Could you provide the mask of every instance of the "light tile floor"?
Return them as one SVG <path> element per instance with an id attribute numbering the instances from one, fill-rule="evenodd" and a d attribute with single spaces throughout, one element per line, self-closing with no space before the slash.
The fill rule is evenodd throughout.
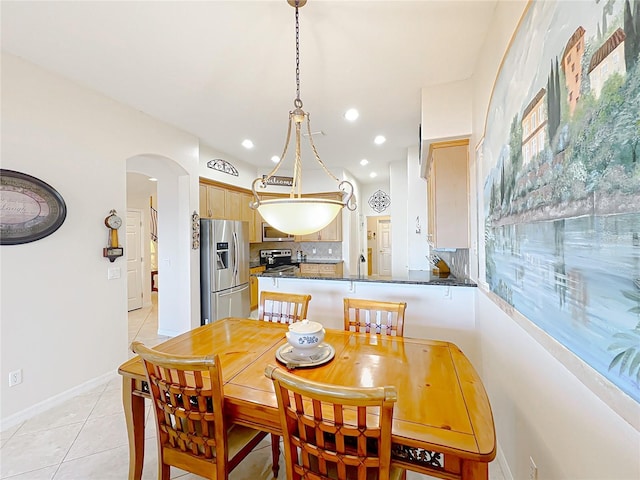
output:
<path id="1" fill-rule="evenodd" d="M 128 443 L 121 398 L 121 379 L 114 371 L 114 377 L 109 382 L 48 411 L 32 418 L 13 428 L 0 433 L 0 478 L 18 480 L 89 480 L 126 479 L 128 472 Z M 267 480 L 272 478 L 270 441 L 268 436 L 230 475 L 231 480 Z M 168 339 L 157 335 L 157 311 L 155 300 L 152 306 L 129 313 L 129 341 L 140 340 L 150 347 Z M 148 405 L 147 410 L 148 419 L 145 437 L 145 459 L 142 479 L 157 479 L 157 451 L 152 414 Z M 498 463 L 494 460 L 490 465 L 490 480 L 505 480 Z M 193 480 L 202 478 L 173 468 L 170 477 L 185 480 Z M 408 471 L 407 480 L 422 480 L 431 478 Z M 280 479 L 285 478 L 285 468 L 281 457 Z"/>

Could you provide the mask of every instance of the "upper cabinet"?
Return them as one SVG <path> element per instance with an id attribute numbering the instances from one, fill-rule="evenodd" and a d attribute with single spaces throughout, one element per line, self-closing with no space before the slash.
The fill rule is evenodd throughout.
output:
<path id="1" fill-rule="evenodd" d="M 249 225 L 249 241 L 252 243 L 261 242 L 261 224 L 262 220 L 258 212 L 248 207 L 254 196 L 249 192 L 201 181 L 199 186 L 200 208 L 200 217 L 208 218 L 247 221 Z"/>
<path id="2" fill-rule="evenodd" d="M 200 205 L 200 216 L 204 218 L 226 219 L 226 190 L 218 186 L 200 183 L 199 189 Z"/>
<path id="3" fill-rule="evenodd" d="M 295 237 L 296 242 L 342 242 L 342 211 L 340 211 L 334 220 L 324 228 L 317 232 Z M 340 200 L 342 199 L 342 193 L 329 193 L 327 194 L 322 194 L 314 195 L 314 197 L 321 197 Z"/>
<path id="4" fill-rule="evenodd" d="M 469 167 L 468 158 L 469 144 L 468 140 L 431 143 L 427 159 L 428 217 L 428 242 L 435 248 L 469 248 Z"/>

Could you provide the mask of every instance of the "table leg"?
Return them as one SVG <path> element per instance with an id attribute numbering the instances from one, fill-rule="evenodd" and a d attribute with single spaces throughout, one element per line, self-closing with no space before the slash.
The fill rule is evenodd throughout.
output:
<path id="1" fill-rule="evenodd" d="M 488 480 L 488 463 L 484 462 L 478 462 L 466 460 L 463 460 L 462 465 L 462 480 Z"/>
<path id="2" fill-rule="evenodd" d="M 129 445 L 129 480 L 140 480 L 142 476 L 143 463 L 144 459 L 144 425 L 145 409 L 144 398 L 133 394 L 135 380 L 123 376 L 123 386 L 122 390 L 124 411 L 128 435 Z"/>

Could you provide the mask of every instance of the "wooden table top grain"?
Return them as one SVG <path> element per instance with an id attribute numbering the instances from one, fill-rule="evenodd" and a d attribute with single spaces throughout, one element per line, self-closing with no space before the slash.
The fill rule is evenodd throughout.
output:
<path id="1" fill-rule="evenodd" d="M 469 361 L 456 345 L 441 341 L 362 334 L 337 330 L 327 330 L 324 341 L 335 348 L 335 357 L 323 366 L 293 369 L 294 374 L 308 379 L 344 386 L 395 386 L 398 394 L 393 416 L 392 443 L 411 449 L 417 449 L 420 458 L 430 458 L 433 451 L 442 456 L 435 465 L 396 456 L 394 462 L 406 468 L 444 478 L 479 479 L 488 478 L 488 463 L 494 459 L 496 451 L 495 431 L 490 404 L 480 378 Z M 271 380 L 264 376 L 265 365 L 272 364 L 284 368 L 276 359 L 276 350 L 286 342 L 287 325 L 249 319 L 227 318 L 193 330 L 153 347 L 164 352 L 185 355 L 219 354 L 222 365 L 226 408 L 232 421 L 278 434 L 281 434 L 276 399 Z M 130 478 L 140 478 L 144 446 L 140 424 L 144 427 L 139 399 L 148 394 L 143 391 L 144 373 L 140 359 L 135 356 L 120 367 L 119 372 L 123 377 L 123 400 L 130 443 Z"/>

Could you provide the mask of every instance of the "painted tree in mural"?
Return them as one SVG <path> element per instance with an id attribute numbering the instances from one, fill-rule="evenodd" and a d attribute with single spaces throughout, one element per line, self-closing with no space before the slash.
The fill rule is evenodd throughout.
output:
<path id="1" fill-rule="evenodd" d="M 547 83 L 547 92 L 548 138 L 552 141 L 556 134 L 561 122 L 561 99 L 559 65 L 558 57 L 556 55 L 555 67 L 552 59 L 550 71 Z"/>
<path id="2" fill-rule="evenodd" d="M 628 69 L 632 68 L 637 61 L 640 48 L 640 1 L 636 0 L 635 3 L 635 14 L 632 13 L 629 0 L 625 0 L 624 15 L 623 19 L 624 31 L 626 36 L 624 48 L 625 57 L 625 61 Z"/>

